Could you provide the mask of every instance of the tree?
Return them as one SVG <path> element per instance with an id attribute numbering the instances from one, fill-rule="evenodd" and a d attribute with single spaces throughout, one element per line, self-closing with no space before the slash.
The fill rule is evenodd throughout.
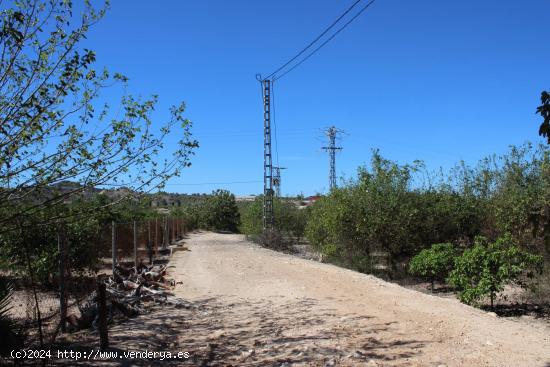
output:
<path id="1" fill-rule="evenodd" d="M 191 122 L 183 117 L 185 106 L 183 102 L 170 108 L 171 117 L 164 123 L 153 122 L 151 115 L 159 99 L 155 95 L 143 99 L 123 94 L 117 112 L 111 113 L 110 105 L 100 97 L 105 88 L 126 84 L 128 79 L 120 74 L 94 68 L 96 57 L 94 52 L 80 46 L 90 28 L 104 16 L 109 6 L 108 1 L 102 7 L 95 7 L 87 0 L 81 4 L 82 12 L 80 17 L 75 16 L 72 1 L 24 0 L 10 3 L 10 7 L 0 12 L 0 160 L 0 226 L 3 231 L 12 231 L 24 225 L 25 218 L 46 208 L 62 206 L 69 200 L 97 186 L 125 186 L 129 193 L 142 193 L 161 187 L 167 179 L 179 174 L 181 169 L 190 165 L 189 159 L 198 144 L 191 136 Z M 169 152 L 163 143 L 175 128 L 179 129 L 179 140 Z M 53 215 L 44 219 L 44 225 L 64 219 Z M 59 188 L 67 181 L 79 183 L 68 189 Z M 162 161 L 156 159 L 161 150 L 170 157 Z M 72 216 L 86 214 L 73 212 Z"/>
<path id="2" fill-rule="evenodd" d="M 109 7 L 108 0 L 97 8 L 88 0 L 78 2 L 79 15 L 70 0 L 21 0 L 2 3 L 0 14 L 0 236 L 1 257 L 10 257 L 10 270 L 26 270 L 35 293 L 35 310 L 41 315 L 34 285 L 35 273 L 47 274 L 55 262 L 55 243 L 57 228 L 67 228 L 75 267 L 86 267 L 97 257 L 91 251 L 91 240 L 97 232 L 97 215 L 130 197 L 139 196 L 163 186 L 166 181 L 190 165 L 190 158 L 198 144 L 191 136 L 191 122 L 184 117 L 185 105 L 182 101 L 171 107 L 167 121 L 153 121 L 153 115 L 159 96 L 140 98 L 125 93 L 125 88 L 116 89 L 112 95 L 120 94 L 120 102 L 108 103 L 102 92 L 107 88 L 125 87 L 128 81 L 125 76 L 95 67 L 96 56 L 94 52 L 81 46 L 86 34 L 105 14 Z M 72 202 L 93 192 L 96 187 L 105 188 L 116 187 L 124 188 L 118 198 L 94 205 L 72 206 Z M 176 137 L 175 141 L 165 147 L 166 139 Z M 44 339 L 39 331 L 41 347 Z M 166 158 L 158 159 L 161 151 Z"/>
<path id="3" fill-rule="evenodd" d="M 210 229 L 237 232 L 240 224 L 240 214 L 233 194 L 226 190 L 217 190 L 212 192 L 212 194 L 205 203 L 205 210 L 206 224 Z"/>
<path id="4" fill-rule="evenodd" d="M 515 244 L 510 235 L 506 235 L 491 243 L 483 237 L 477 237 L 473 247 L 464 251 L 463 255 L 456 258 L 454 268 L 449 277 L 450 284 L 457 288 L 459 300 L 467 304 L 474 305 L 479 303 L 484 297 L 489 296 L 491 308 L 494 308 L 494 302 L 497 294 L 502 291 L 507 284 L 517 284 L 523 287 L 522 276 L 533 277 L 536 271 L 542 271 L 542 257 L 522 250 Z"/>
<path id="5" fill-rule="evenodd" d="M 333 191 L 313 205 L 305 231 L 307 239 L 328 258 L 362 272 L 372 272 L 374 264 L 370 256 L 373 252 L 384 251 L 395 257 L 414 252 L 420 244 L 437 242 L 419 240 L 417 235 L 419 223 L 417 219 L 423 207 L 419 207 L 415 201 L 417 194 L 411 191 L 412 176 L 420 167 L 419 161 L 409 165 L 402 165 L 383 158 L 378 151 L 374 149 L 370 167 L 360 167 L 356 179 Z"/>
<path id="6" fill-rule="evenodd" d="M 241 208 L 241 232 L 249 236 L 252 236 L 256 238 L 262 234 L 263 230 L 263 196 L 258 196 L 253 202 Z"/>
<path id="7" fill-rule="evenodd" d="M 541 92 L 541 105 L 537 108 L 536 112 L 542 116 L 543 120 L 539 128 L 539 135 L 547 138 L 548 144 L 550 144 L 550 94 L 546 91 Z"/>
<path id="8" fill-rule="evenodd" d="M 305 228 L 309 217 L 309 212 L 308 208 L 300 209 L 291 201 L 275 197 L 273 203 L 275 221 L 275 228 L 283 235 L 293 236 L 298 242 L 304 235 Z M 241 228 L 242 232 L 248 235 L 257 237 L 261 235 L 263 231 L 263 197 L 259 196 L 251 203 L 242 208 L 242 221 Z"/>
<path id="9" fill-rule="evenodd" d="M 433 244 L 429 249 L 425 249 L 411 259 L 408 270 L 411 275 L 425 278 L 431 282 L 431 291 L 434 292 L 434 283 L 436 280 L 441 281 L 445 280 L 448 276 L 453 267 L 454 260 L 457 252 L 454 246 L 450 243 L 443 243 L 439 244 Z"/>

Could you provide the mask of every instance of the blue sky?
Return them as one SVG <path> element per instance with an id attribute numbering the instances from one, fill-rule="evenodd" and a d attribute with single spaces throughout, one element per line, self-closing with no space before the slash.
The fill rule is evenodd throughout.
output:
<path id="1" fill-rule="evenodd" d="M 504 153 L 510 144 L 541 140 L 537 135 L 540 117 L 534 114 L 542 89 L 550 89 L 550 48 L 547 44 L 547 16 L 550 12 L 550 2 L 546 0 L 512 1 L 505 0 L 417 1 L 377 0 L 373 6 L 312 58 L 275 84 L 279 164 L 288 168 L 283 174 L 282 194 L 326 192 L 328 188 L 328 156 L 320 149 L 324 144 L 321 130 L 332 124 L 346 131 L 340 142 L 344 149 L 337 157 L 337 176 L 352 177 L 358 166 L 369 162 L 372 148 L 379 148 L 383 156 L 406 164 L 420 158 L 431 169 L 448 168 L 461 159 L 471 164 L 491 153 Z M 156 118 L 166 119 L 168 106 L 184 100 L 188 106 L 187 115 L 194 123 L 194 133 L 201 145 L 191 167 L 168 183 L 166 191 L 194 193 L 226 188 L 239 195 L 262 192 L 263 128 L 260 88 L 255 73 L 268 74 L 307 44 L 351 4 L 352 0 L 255 1 L 189 0 L 140 1 L 116 0 L 106 18 L 92 29 L 86 45 L 97 52 L 98 64 L 123 73 L 130 78 L 130 92 L 143 95 L 160 94 L 160 103 Z M 244 181 L 258 182 L 227 184 L 200 184 Z"/>

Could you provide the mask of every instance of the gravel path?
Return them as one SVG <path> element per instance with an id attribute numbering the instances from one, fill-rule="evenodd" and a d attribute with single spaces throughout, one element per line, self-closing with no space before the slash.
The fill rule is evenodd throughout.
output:
<path id="1" fill-rule="evenodd" d="M 246 241 L 242 235 L 203 233 L 191 234 L 185 245 L 191 250 L 174 253 L 170 262 L 172 277 L 181 282 L 176 289 L 177 295 L 201 305 L 198 309 L 181 311 L 171 316 L 184 323 L 176 345 L 194 355 L 192 362 L 200 365 L 309 366 L 550 366 L 550 328 L 547 324 L 516 319 L 504 319 L 461 304 L 457 300 L 441 298 L 403 288 L 370 276 L 329 265 L 306 260 L 264 249 Z"/>

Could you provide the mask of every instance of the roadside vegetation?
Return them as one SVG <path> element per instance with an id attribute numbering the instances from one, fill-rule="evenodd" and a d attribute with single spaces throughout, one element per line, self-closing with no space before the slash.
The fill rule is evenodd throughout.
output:
<path id="1" fill-rule="evenodd" d="M 411 275 L 423 278 L 430 282 L 432 293 L 434 290 L 434 285 L 435 281 L 445 281 L 453 269 L 455 260 L 457 256 L 457 250 L 452 243 L 444 243 L 442 244 L 434 244 L 429 248 L 421 250 L 417 255 L 413 257 L 409 263 L 408 270 Z"/>
<path id="2" fill-rule="evenodd" d="M 263 196 L 258 196 L 255 201 L 242 208 L 242 222 L 240 230 L 252 239 L 262 244 L 269 243 L 270 247 L 286 251 L 292 251 L 293 245 L 301 242 L 304 237 L 306 224 L 308 219 L 309 209 L 299 209 L 295 200 L 288 198 L 274 198 L 273 208 L 276 221 L 275 225 L 276 229 L 271 233 L 269 238 L 264 238 L 263 227 Z"/>
<path id="3" fill-rule="evenodd" d="M 276 249 L 291 250 L 292 244 L 303 238 L 322 255 L 323 260 L 366 273 L 380 274 L 380 268 L 386 277 L 399 281 L 413 277 L 427 281 L 433 291 L 437 284 L 454 289 L 462 302 L 479 306 L 486 300 L 493 306 L 497 298 L 507 284 L 529 288 L 539 303 L 550 302 L 549 274 L 550 257 L 550 151 L 547 146 L 527 143 L 521 146 L 511 147 L 507 154 L 484 158 L 472 167 L 460 162 L 450 171 L 428 172 L 420 160 L 409 164 L 400 164 L 384 158 L 377 150 L 373 151 L 370 165 L 359 168 L 356 177 L 348 180 L 310 207 L 300 209 L 294 200 L 277 198 L 274 205 L 277 230 L 272 238 L 262 238 L 262 196 L 242 209 L 240 230 L 252 238 Z"/>
<path id="4" fill-rule="evenodd" d="M 496 296 L 506 284 L 522 284 L 536 290 L 539 296 L 548 301 L 550 297 L 547 279 L 550 266 L 550 218 L 548 211 L 550 196 L 550 152 L 546 146 L 526 144 L 518 147 L 511 147 L 508 153 L 500 157 L 493 156 L 482 160 L 474 168 L 459 162 L 448 174 L 426 172 L 420 161 L 406 166 L 385 159 L 375 150 L 369 167 L 360 167 L 357 176 L 318 201 L 313 207 L 306 226 L 306 236 L 310 243 L 330 261 L 362 272 L 373 273 L 378 259 L 373 254 L 381 251 L 387 253 L 389 277 L 397 280 L 409 274 L 427 280 L 432 286 L 437 281 L 453 285 L 463 303 L 478 304 L 487 296 L 493 305 Z"/>
<path id="5" fill-rule="evenodd" d="M 104 17 L 109 8 L 109 3 L 82 2 L 74 7 L 72 1 L 51 1 L 32 0 L 6 3 L 0 14 L 1 33 L 0 88 L 0 333 L 5 344 L 0 351 L 0 355 L 14 348 L 25 332 L 10 319 L 8 301 L 16 288 L 33 294 L 34 306 L 27 312 L 36 316 L 39 342 L 33 345 L 43 347 L 47 341 L 42 329 L 39 293 L 57 284 L 55 276 L 59 260 L 58 245 L 61 232 L 69 244 L 67 257 L 74 283 L 80 273 L 94 271 L 99 260 L 96 248 L 102 227 L 112 220 L 122 221 L 158 215 L 147 207 L 147 193 L 161 189 L 166 181 L 177 176 L 189 165 L 198 144 L 191 134 L 192 124 L 185 116 L 185 102 L 178 101 L 166 112 L 164 122 L 154 115 L 159 104 L 157 95 L 134 96 L 127 93 L 129 81 L 125 76 L 97 64 L 95 52 L 84 47 L 83 43 L 91 28 Z M 167 144 L 168 137 L 175 133 L 180 138 Z M 103 195 L 101 190 L 108 190 L 113 195 Z"/>

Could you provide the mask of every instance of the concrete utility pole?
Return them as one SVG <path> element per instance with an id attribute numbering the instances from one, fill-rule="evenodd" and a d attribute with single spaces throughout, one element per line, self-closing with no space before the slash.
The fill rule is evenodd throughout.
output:
<path id="1" fill-rule="evenodd" d="M 273 181 L 273 185 L 275 188 L 275 193 L 277 197 L 281 197 L 281 170 L 288 169 L 285 167 L 274 166 L 273 168 L 274 172 Z"/>
<path id="2" fill-rule="evenodd" d="M 264 112 L 264 185 L 263 208 L 263 229 L 264 233 L 271 231 L 274 226 L 273 203 L 273 171 L 272 156 L 271 133 L 271 89 L 272 81 L 267 79 L 265 80 L 261 80 Z"/>
<path id="3" fill-rule="evenodd" d="M 329 146 L 321 148 L 329 152 L 330 168 L 329 175 L 329 179 L 330 191 L 336 188 L 336 178 L 335 159 L 336 151 L 342 150 L 342 147 L 336 147 L 336 140 L 337 134 L 341 133 L 342 131 L 338 129 L 334 126 L 333 126 L 326 129 L 325 132 L 329 140 Z"/>

